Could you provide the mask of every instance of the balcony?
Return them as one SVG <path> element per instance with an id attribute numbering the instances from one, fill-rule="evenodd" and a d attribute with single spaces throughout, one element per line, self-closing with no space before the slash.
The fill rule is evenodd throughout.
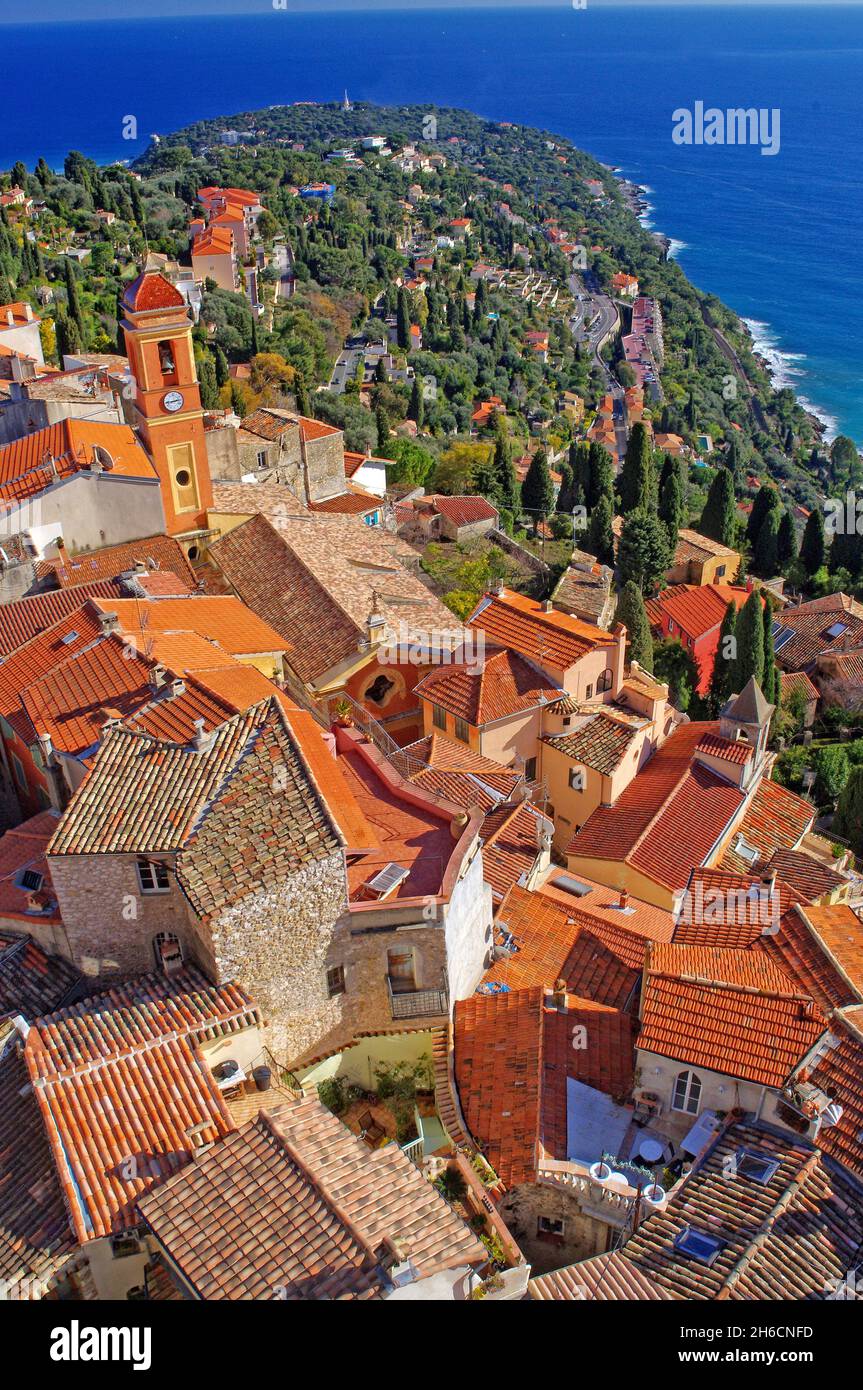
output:
<path id="1" fill-rule="evenodd" d="M 391 1016 L 394 1021 L 439 1016 L 447 1016 L 449 1011 L 448 992 L 445 984 L 438 988 L 414 989 L 393 989 L 393 982 L 388 974 L 386 982 L 390 1006 Z"/>

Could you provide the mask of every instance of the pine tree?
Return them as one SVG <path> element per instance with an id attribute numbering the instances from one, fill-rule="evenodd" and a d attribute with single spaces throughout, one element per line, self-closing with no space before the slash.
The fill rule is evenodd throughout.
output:
<path id="1" fill-rule="evenodd" d="M 618 601 L 612 626 L 622 623 L 627 627 L 628 657 L 630 662 L 636 660 L 645 671 L 653 672 L 653 646 L 649 623 L 641 590 L 637 584 L 628 580 L 623 586 Z"/>
<path id="2" fill-rule="evenodd" d="M 633 427 L 627 446 L 625 458 L 619 479 L 619 491 L 621 510 L 624 515 L 650 505 L 656 501 L 656 478 L 649 433 L 644 423 L 638 422 Z"/>
<path id="3" fill-rule="evenodd" d="M 594 556 L 602 564 L 614 566 L 613 505 L 610 495 L 606 493 L 599 501 L 591 514 L 584 542 L 586 551 Z"/>
<path id="4" fill-rule="evenodd" d="M 775 506 L 767 512 L 757 536 L 753 557 L 752 567 L 755 572 L 765 578 L 770 578 L 778 574 L 779 566 L 778 541 L 781 516 L 779 507 Z"/>
<path id="5" fill-rule="evenodd" d="M 811 512 L 806 522 L 802 539 L 800 554 L 800 559 L 806 573 L 810 578 L 824 565 L 826 550 L 823 517 L 820 506 L 816 506 Z"/>
<path id="6" fill-rule="evenodd" d="M 733 599 L 728 606 L 722 622 L 711 678 L 709 694 L 709 703 L 715 716 L 734 692 L 736 673 L 736 642 L 737 608 Z"/>
<path id="7" fill-rule="evenodd" d="M 777 540 L 778 560 L 778 569 L 784 573 L 797 557 L 797 551 L 796 536 L 792 517 L 787 508 L 782 508 Z"/>
<path id="8" fill-rule="evenodd" d="M 740 612 L 737 622 L 736 634 L 737 642 L 737 658 L 734 675 L 738 694 L 753 675 L 760 685 L 764 674 L 764 628 L 761 597 L 757 590 L 753 590 Z"/>
<path id="9" fill-rule="evenodd" d="M 723 545 L 733 547 L 736 531 L 736 519 L 734 487 L 732 477 L 727 469 L 720 466 L 711 484 L 698 528 L 701 533 Z"/>
<path id="10" fill-rule="evenodd" d="M 655 511 L 647 510 L 638 510 L 626 516 L 618 550 L 617 560 L 620 577 L 624 584 L 630 580 L 636 583 L 643 592 L 653 591 L 667 569 L 670 561 L 670 549 L 666 530 Z"/>
<path id="11" fill-rule="evenodd" d="M 555 499 L 554 487 L 550 474 L 545 450 L 541 448 L 534 454 L 522 487 L 522 507 L 529 513 L 535 525 L 553 512 Z"/>
<path id="12" fill-rule="evenodd" d="M 665 482 L 661 489 L 659 503 L 659 516 L 666 528 L 673 554 L 677 547 L 679 531 L 683 520 L 683 504 L 679 476 L 677 469 L 667 474 Z"/>

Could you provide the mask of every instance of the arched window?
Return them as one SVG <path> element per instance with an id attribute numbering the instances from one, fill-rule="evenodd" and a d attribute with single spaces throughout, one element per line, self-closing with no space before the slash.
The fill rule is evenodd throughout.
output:
<path id="1" fill-rule="evenodd" d="M 702 1086 L 700 1079 L 696 1073 L 691 1071 L 683 1071 L 676 1077 L 672 1102 L 672 1109 L 694 1115 L 698 1113 Z"/>
<path id="2" fill-rule="evenodd" d="M 599 677 L 597 683 L 597 693 L 603 693 L 607 691 L 612 687 L 613 679 L 613 674 L 610 668 L 602 672 Z"/>
<path id="3" fill-rule="evenodd" d="M 177 936 L 169 932 L 159 932 L 153 939 L 153 949 L 157 967 L 161 969 L 167 974 L 173 974 L 182 967 L 183 959 L 181 943 Z"/>

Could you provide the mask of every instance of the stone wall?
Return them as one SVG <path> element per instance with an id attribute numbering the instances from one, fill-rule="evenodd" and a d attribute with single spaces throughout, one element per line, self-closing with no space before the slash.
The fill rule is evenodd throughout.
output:
<path id="1" fill-rule="evenodd" d="M 535 1276 L 607 1251 L 616 1232 L 604 1223 L 583 1213 L 576 1194 L 549 1182 L 520 1185 L 507 1191 L 500 1203 L 499 1212 L 531 1267 Z M 538 1231 L 539 1217 L 564 1221 L 563 1237 L 541 1236 Z"/>
<path id="2" fill-rule="evenodd" d="M 318 501 L 345 491 L 344 448 L 344 434 L 339 432 L 306 442 L 303 447 L 305 474 L 306 501 Z"/>
<path id="3" fill-rule="evenodd" d="M 337 922 L 346 907 L 346 880 L 342 851 L 306 865 L 279 884 L 261 890 L 219 913 L 209 924 L 213 948 L 215 977 L 218 981 L 237 980 L 258 1004 L 265 1022 L 265 1041 L 279 1062 L 290 1063 L 341 1021 L 343 995 L 328 999 L 325 971 Z"/>

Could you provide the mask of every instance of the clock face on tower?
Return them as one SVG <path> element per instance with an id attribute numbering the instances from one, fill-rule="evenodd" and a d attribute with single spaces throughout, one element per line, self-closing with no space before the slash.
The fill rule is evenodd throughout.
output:
<path id="1" fill-rule="evenodd" d="M 162 405 L 165 410 L 173 413 L 180 410 L 184 403 L 184 398 L 181 392 L 174 390 L 167 393 L 162 399 Z"/>

